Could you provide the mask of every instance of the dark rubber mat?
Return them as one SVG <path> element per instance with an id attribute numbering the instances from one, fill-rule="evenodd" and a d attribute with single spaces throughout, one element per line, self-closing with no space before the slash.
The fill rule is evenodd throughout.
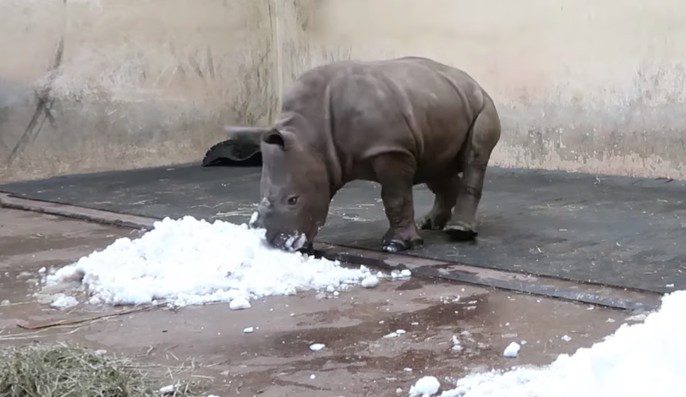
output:
<path id="1" fill-rule="evenodd" d="M 475 242 L 451 242 L 443 233 L 424 231 L 425 247 L 408 254 L 495 268 L 663 292 L 686 288 L 686 182 L 656 179 L 646 179 L 539 171 L 490 168 L 479 213 L 478 238 Z M 218 167 L 202 168 L 198 164 L 178 167 L 57 177 L 52 179 L 0 185 L 0 190 L 20 196 L 119 212 L 156 217 L 180 217 L 184 215 L 246 223 L 258 200 L 259 167 Z M 343 245 L 377 249 L 387 226 L 377 184 L 355 181 L 338 193 L 333 202 L 327 224 L 318 236 L 320 240 Z M 433 197 L 424 186 L 415 188 L 416 217 L 422 216 L 431 206 Z"/>

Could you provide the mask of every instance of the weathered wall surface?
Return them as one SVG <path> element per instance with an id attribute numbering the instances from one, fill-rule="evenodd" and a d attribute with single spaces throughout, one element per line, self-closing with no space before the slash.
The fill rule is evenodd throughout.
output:
<path id="1" fill-rule="evenodd" d="M 271 120 L 282 90 L 301 72 L 313 66 L 339 59 L 377 59 L 411 55 L 427 56 L 461 68 L 475 77 L 496 100 L 504 125 L 503 138 L 492 159 L 497 165 L 686 179 L 686 4 L 679 0 L 525 0 L 514 2 L 493 0 L 65 0 L 0 0 L 0 181 L 40 177 L 75 172 L 131 168 L 199 160 L 208 147 L 224 136 L 220 126 L 231 123 L 266 125 Z"/>
<path id="2" fill-rule="evenodd" d="M 64 173 L 131 168 L 200 160 L 206 148 L 223 138 L 222 125 L 229 123 L 267 123 L 275 106 L 272 37 L 272 10 L 268 0 L 0 0 L 0 181 L 41 177 Z"/>
<path id="3" fill-rule="evenodd" d="M 526 0 L 511 2 L 496 0 L 345 0 L 284 0 L 279 32 L 283 48 L 281 75 L 285 85 L 306 68 L 335 59 L 376 59 L 410 55 L 427 56 L 463 69 L 475 77 L 496 100 L 503 122 L 503 138 L 493 157 L 493 164 L 511 166 L 686 179 L 686 20 L 686 3 L 680 0 L 645 1 L 641 0 Z"/>

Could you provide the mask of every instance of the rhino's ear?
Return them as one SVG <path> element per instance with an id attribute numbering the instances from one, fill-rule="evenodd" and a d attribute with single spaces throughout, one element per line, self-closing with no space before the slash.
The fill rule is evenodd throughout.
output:
<path id="1" fill-rule="evenodd" d="M 260 142 L 261 138 L 264 133 L 269 131 L 269 128 L 257 127 L 233 126 L 223 126 L 230 140 L 238 140 L 244 142 L 250 142 L 259 147 Z"/>
<path id="2" fill-rule="evenodd" d="M 273 129 L 263 134 L 262 141 L 268 144 L 275 145 L 279 146 L 282 150 L 287 150 L 292 147 L 294 142 L 294 138 L 291 133 L 283 131 L 277 129 Z"/>

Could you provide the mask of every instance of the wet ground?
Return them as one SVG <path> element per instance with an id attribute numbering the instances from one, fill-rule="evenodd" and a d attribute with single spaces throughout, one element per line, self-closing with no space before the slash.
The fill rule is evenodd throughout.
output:
<path id="1" fill-rule="evenodd" d="M 128 355 L 147 363 L 167 366 L 194 365 L 193 373 L 209 385 L 208 391 L 216 395 L 313 396 L 396 395 L 396 389 L 401 388 L 404 395 L 415 380 L 424 375 L 436 375 L 447 385 L 446 378 L 459 377 L 472 371 L 529 364 L 548 364 L 559 354 L 572 352 L 582 346 L 588 346 L 614 331 L 632 313 L 454 283 L 415 279 L 383 282 L 373 289 L 356 288 L 336 296 L 323 293 L 302 293 L 295 296 L 268 298 L 254 303 L 250 310 L 230 311 L 227 304 L 213 304 L 173 310 L 165 307 L 129 312 L 132 308 L 112 308 L 82 305 L 65 311 L 50 308 L 41 294 L 38 269 L 64 265 L 123 236 L 136 237 L 138 231 L 17 210 L 0 209 L 0 302 L 0 345 L 61 341 Z M 502 356 L 503 349 L 513 340 L 523 344 L 519 357 L 510 360 Z M 32 328 L 61 321 L 74 323 L 40 329 L 22 329 L 17 324 Z M 453 334 L 460 339 L 464 350 L 456 352 L 451 349 Z M 327 347 L 318 353 L 308 349 L 311 343 L 323 343 Z M 383 338 L 389 333 L 402 328 L 407 333 L 395 338 Z M 255 333 L 242 333 L 245 327 L 255 327 Z"/>
<path id="2" fill-rule="evenodd" d="M 639 289 L 663 293 L 686 287 L 686 181 L 621 177 L 536 170 L 517 170 L 489 167 L 479 211 L 478 237 L 476 242 L 455 243 L 440 231 L 421 231 L 425 241 L 424 248 L 412 251 L 408 255 L 447 261 L 455 261 L 482 267 Z M 45 180 L 0 185 L 0 190 L 24 197 L 159 218 L 192 215 L 199 218 L 227 220 L 236 223 L 247 222 L 259 198 L 259 167 L 201 167 L 197 165 L 180 166 L 57 177 Z M 326 224 L 318 236 L 318 240 L 339 245 L 376 250 L 388 225 L 381 203 L 379 186 L 370 182 L 356 181 L 347 185 L 334 197 Z M 428 212 L 433 203 L 433 195 L 423 186 L 417 186 L 413 195 L 417 218 Z"/>

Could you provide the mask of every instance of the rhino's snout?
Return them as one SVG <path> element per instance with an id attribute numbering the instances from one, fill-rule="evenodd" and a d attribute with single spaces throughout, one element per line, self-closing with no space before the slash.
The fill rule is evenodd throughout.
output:
<path id="1" fill-rule="evenodd" d="M 283 232 L 275 232 L 265 227 L 262 213 L 258 210 L 253 213 L 248 223 L 248 227 L 252 229 L 266 228 L 266 238 L 268 243 L 273 247 L 289 251 L 308 250 L 313 246 L 305 234 L 297 231 L 289 233 Z"/>
<path id="2" fill-rule="evenodd" d="M 312 246 L 305 234 L 296 232 L 294 233 L 271 233 L 267 232 L 267 240 L 271 246 L 277 248 L 289 251 L 297 251 L 303 249 L 307 249 Z"/>

